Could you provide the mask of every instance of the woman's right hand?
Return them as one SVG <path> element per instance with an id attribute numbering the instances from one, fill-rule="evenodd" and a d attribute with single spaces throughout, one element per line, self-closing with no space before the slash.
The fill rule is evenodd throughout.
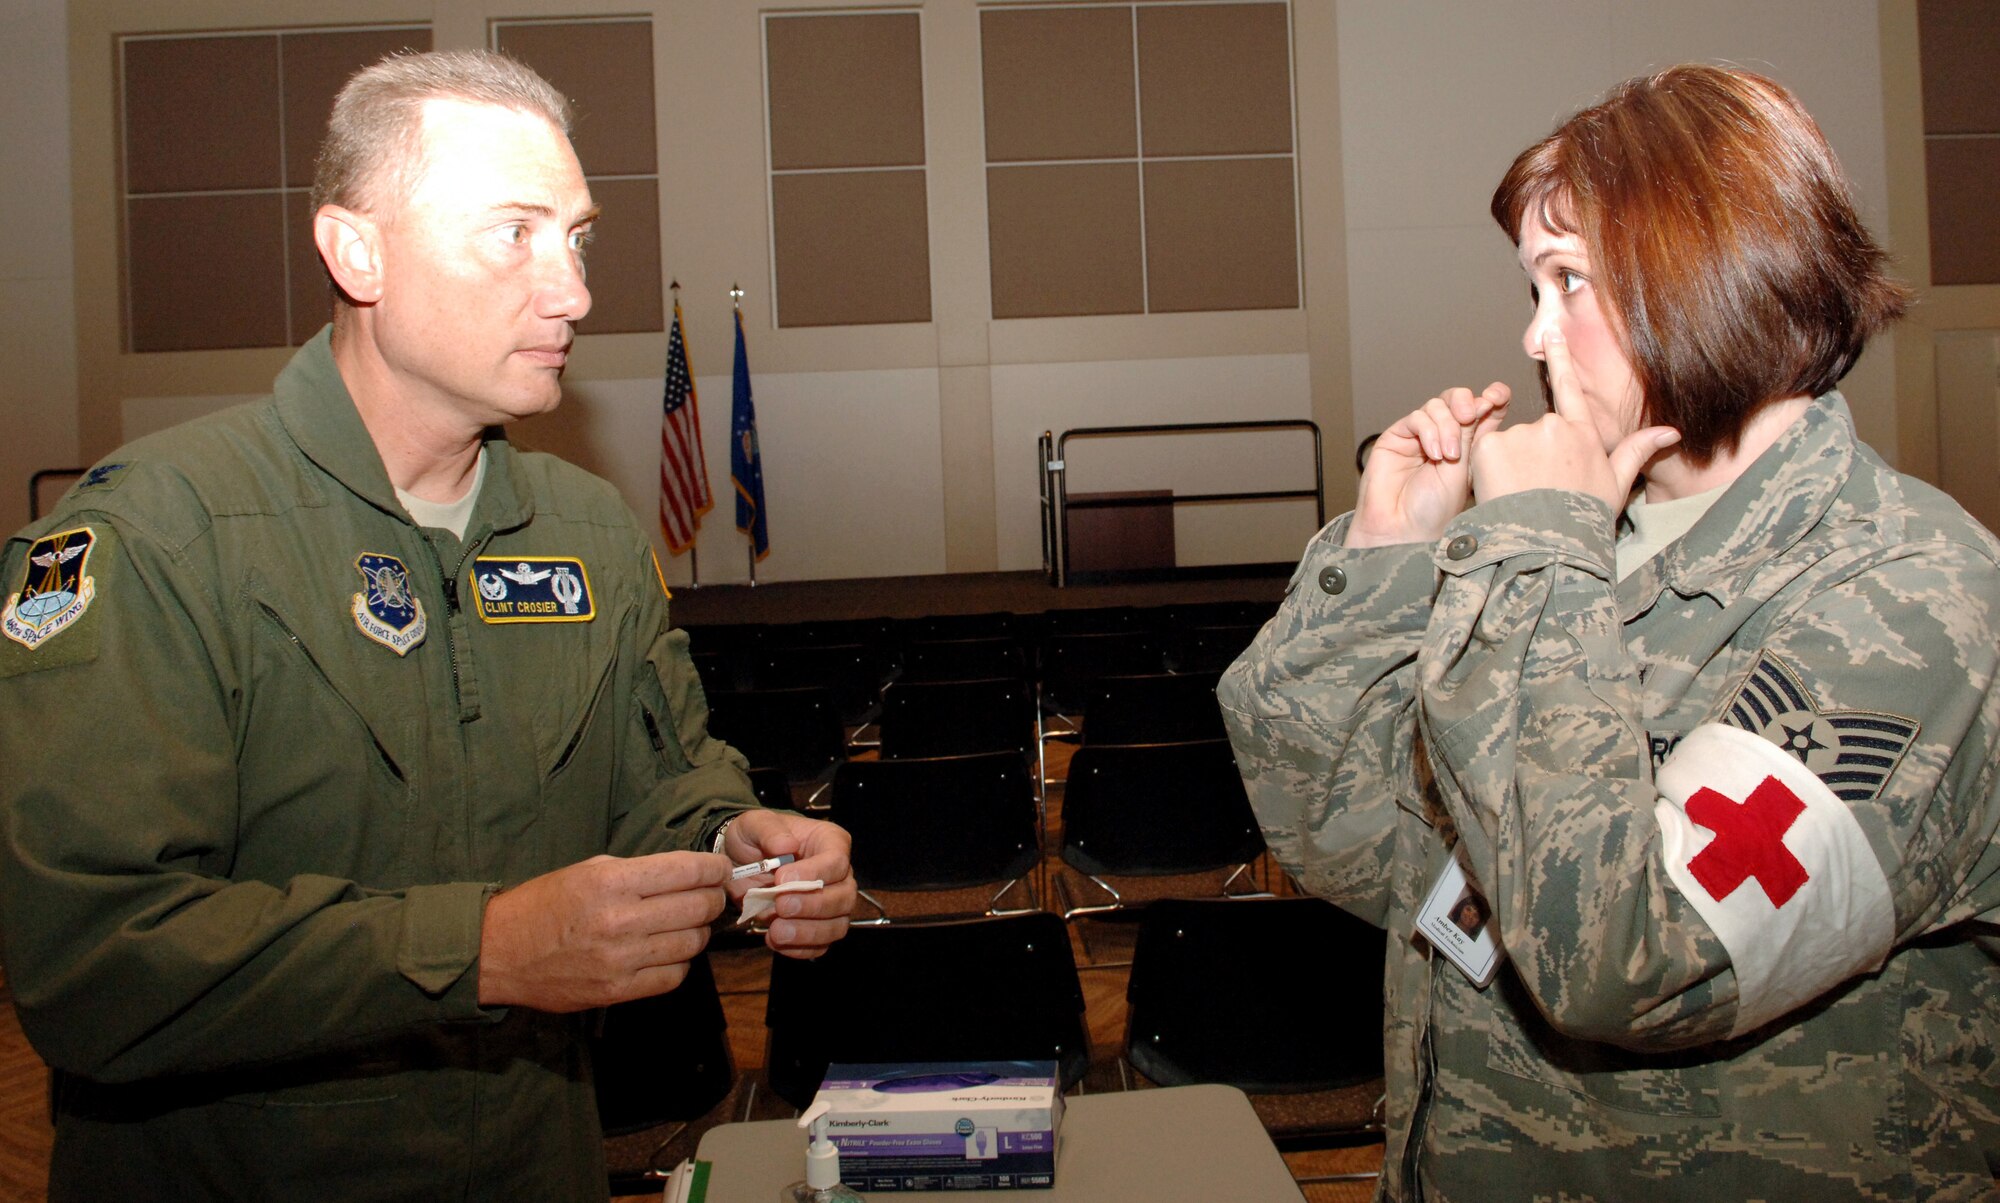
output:
<path id="1" fill-rule="evenodd" d="M 1512 396 L 1508 385 L 1495 381 L 1478 395 L 1463 387 L 1446 390 L 1384 431 L 1371 450 L 1360 484 L 1357 505 L 1346 536 L 1346 546 L 1358 548 L 1427 541 L 1440 537 L 1449 522 L 1469 504 L 1472 493 L 1469 467 L 1473 442 L 1500 425 Z"/>

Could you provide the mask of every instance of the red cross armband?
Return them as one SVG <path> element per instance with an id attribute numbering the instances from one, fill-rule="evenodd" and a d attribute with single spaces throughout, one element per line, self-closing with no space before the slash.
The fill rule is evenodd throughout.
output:
<path id="1" fill-rule="evenodd" d="M 1656 807 L 1665 866 L 1671 881 L 1722 941 L 1738 978 L 1739 1008 L 1732 1036 L 1739 1036 L 1778 1018 L 1848 978 L 1880 967 L 1891 949 L 1895 921 L 1888 881 L 1856 818 L 1841 799 L 1794 755 L 1750 731 L 1707 723 L 1684 738 L 1655 774 L 1661 798 Z"/>

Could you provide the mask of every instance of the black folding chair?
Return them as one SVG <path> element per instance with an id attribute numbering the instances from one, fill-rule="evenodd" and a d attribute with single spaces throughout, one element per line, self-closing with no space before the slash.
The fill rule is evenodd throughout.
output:
<path id="1" fill-rule="evenodd" d="M 1016 677 L 944 681 L 897 681 L 884 690 L 880 720 L 880 754 L 884 759 L 962 755 L 996 751 L 1013 751 L 1032 759 L 1038 752 L 1038 718 L 1031 686 Z"/>
<path id="2" fill-rule="evenodd" d="M 1064 1090 L 1080 1081 L 1089 1065 L 1089 1041 L 1077 968 L 1062 920 L 1044 911 L 1020 915 L 949 922 L 854 928 L 817 960 L 775 957 L 767 1002 L 767 1082 L 770 1089 L 795 1109 L 809 1105 L 830 1063 L 997 1060 L 1056 1061 Z"/>
<path id="3" fill-rule="evenodd" d="M 832 644 L 828 645 L 768 647 L 756 653 L 750 673 L 756 689 L 827 688 L 846 728 L 858 730 L 874 723 L 880 712 L 882 686 L 891 678 L 893 667 L 887 653 L 861 644 Z M 851 738 L 849 746 L 861 746 Z"/>
<path id="4" fill-rule="evenodd" d="M 593 1083 L 610 1171 L 611 1195 L 657 1192 L 668 1168 L 658 1155 L 692 1122 L 706 1115 L 731 1094 L 737 1077 L 726 1032 L 726 1018 L 706 952 L 693 959 L 682 985 L 668 993 L 605 1007 L 589 1044 L 593 1068 Z M 623 1139 L 667 1125 L 674 1127 L 641 1140 Z"/>
<path id="5" fill-rule="evenodd" d="M 812 802 L 834 767 L 846 759 L 846 732 L 830 691 L 822 688 L 720 691 L 708 693 L 710 732 L 740 750 L 753 767 L 773 767 L 783 770 L 790 782 L 814 784 Z"/>
<path id="6" fill-rule="evenodd" d="M 1182 742 L 1228 738 L 1215 692 L 1219 673 L 1203 673 L 1100 677 L 1085 686 L 1085 716 L 1081 738 L 1084 744 L 1145 744 Z"/>
<path id="7" fill-rule="evenodd" d="M 1040 708 L 1049 721 L 1062 723 L 1064 729 L 1051 730 L 1045 723 L 1044 738 L 1074 737 L 1087 711 L 1087 685 L 1103 677 L 1160 674 L 1164 669 L 1165 634 L 1149 630 L 1114 633 L 1052 635 L 1042 647 L 1040 665 Z"/>
<path id="8" fill-rule="evenodd" d="M 1014 752 L 903 760 L 847 761 L 835 771 L 830 791 L 830 818 L 852 834 L 851 864 L 861 895 L 881 916 L 858 924 L 888 923 L 890 911 L 872 891 L 938 892 L 998 886 L 984 906 L 984 914 L 1020 913 L 998 909 L 1003 898 L 1026 879 L 1031 909 L 1040 903 L 1034 876 L 1042 863 L 1039 812 L 1025 760 Z"/>
<path id="9" fill-rule="evenodd" d="M 1245 1090 L 1281 1150 L 1335 1147 L 1381 1140 L 1383 1128 L 1383 995 L 1385 932 L 1318 898 L 1242 900 L 1161 900 L 1148 906 L 1140 923 L 1128 983 L 1124 1062 L 1155 1085 L 1225 1083 Z M 1376 1177 L 1359 1174 L 1312 1180 Z"/>
<path id="10" fill-rule="evenodd" d="M 1067 873 L 1055 882 L 1064 919 L 1118 912 L 1129 902 L 1107 878 L 1137 879 L 1184 876 L 1229 870 L 1218 892 L 1226 898 L 1261 857 L 1266 848 L 1226 739 L 1149 745 L 1104 745 L 1085 743 L 1072 757 L 1062 810 L 1061 861 L 1094 884 L 1109 901 L 1079 904 L 1071 900 Z"/>
<path id="11" fill-rule="evenodd" d="M 1005 610 L 966 614 L 938 614 L 902 620 L 900 630 L 905 643 L 1004 637 L 1016 635 L 1019 616 Z"/>

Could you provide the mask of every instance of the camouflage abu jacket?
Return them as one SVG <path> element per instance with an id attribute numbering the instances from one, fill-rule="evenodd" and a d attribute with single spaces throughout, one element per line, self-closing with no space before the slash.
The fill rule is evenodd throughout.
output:
<path id="1" fill-rule="evenodd" d="M 1829 393 L 1744 473 L 1686 535 L 1622 582 L 1614 582 L 1612 517 L 1595 499 L 1550 489 L 1502 498 L 1462 513 L 1436 543 L 1348 551 L 1339 519 L 1309 546 L 1282 610 L 1225 676 L 1218 694 L 1269 846 L 1305 888 L 1388 928 L 1386 1198 L 1447 1200 L 1993 1199 L 2000 1151 L 2000 865 L 1996 730 L 2000 730 L 2000 547 L 1947 497 L 1890 469 L 1855 439 L 1844 401 Z M 1422 900 L 1454 855 L 1486 896 L 1504 963 L 1483 990 L 1414 932 Z"/>

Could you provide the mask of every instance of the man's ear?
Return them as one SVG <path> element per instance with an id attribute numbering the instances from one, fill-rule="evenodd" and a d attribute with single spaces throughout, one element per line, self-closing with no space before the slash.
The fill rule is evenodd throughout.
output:
<path id="1" fill-rule="evenodd" d="M 313 231 L 317 249 L 335 284 L 352 303 L 362 305 L 379 302 L 383 291 L 380 230 L 375 222 L 366 216 L 340 206 L 328 204 L 321 207 L 314 216 Z"/>

